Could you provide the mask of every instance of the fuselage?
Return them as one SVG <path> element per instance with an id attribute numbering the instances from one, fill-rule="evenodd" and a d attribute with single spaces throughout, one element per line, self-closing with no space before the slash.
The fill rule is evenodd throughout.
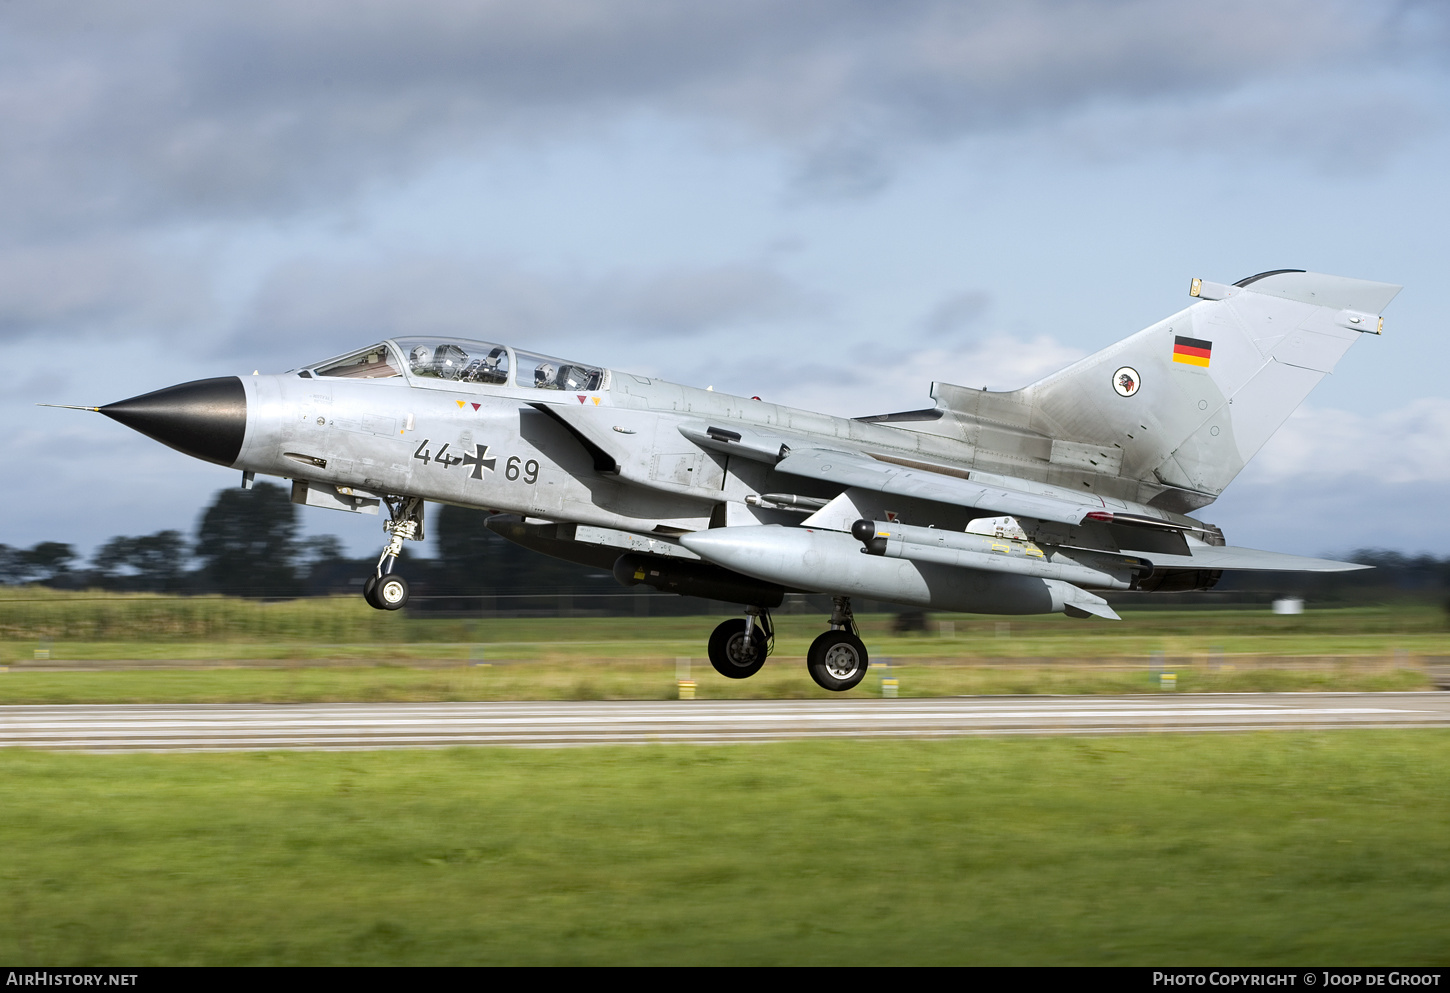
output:
<path id="1" fill-rule="evenodd" d="M 241 377 L 246 399 L 246 428 L 234 468 L 376 494 L 405 494 L 436 502 L 668 536 L 708 528 L 727 512 L 731 523 L 798 523 L 801 514 L 752 504 L 747 498 L 781 491 L 825 500 L 841 488 L 778 478 L 763 462 L 702 449 L 681 430 L 758 430 L 805 438 L 915 464 L 967 471 L 986 481 L 1010 469 L 1016 478 L 1037 476 L 1040 491 L 1091 495 L 1113 510 L 1139 510 L 1137 483 L 1059 466 L 1021 454 L 1020 436 L 1012 455 L 971 443 L 954 421 L 910 422 L 910 427 L 843 418 L 616 371 L 561 363 L 562 368 L 590 370 L 574 384 L 534 386 L 529 354 L 505 349 L 508 374 L 480 382 L 458 378 L 465 364 L 452 377 L 420 373 L 405 357 L 418 338 L 386 342 L 394 375 L 327 375 L 328 363 L 283 374 Z M 433 348 L 447 347 L 473 354 L 506 348 L 482 343 L 430 339 Z M 600 465 L 601 448 L 613 465 Z"/>

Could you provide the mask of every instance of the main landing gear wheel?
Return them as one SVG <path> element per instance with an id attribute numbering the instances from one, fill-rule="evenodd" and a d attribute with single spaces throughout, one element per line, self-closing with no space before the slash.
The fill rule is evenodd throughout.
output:
<path id="1" fill-rule="evenodd" d="M 378 580 L 372 592 L 374 602 L 383 609 L 394 610 L 402 608 L 407 602 L 409 598 L 409 588 L 405 579 L 397 575 L 387 575 Z"/>
<path id="2" fill-rule="evenodd" d="M 869 664 L 868 653 L 862 641 L 847 630 L 831 630 L 817 637 L 809 648 L 807 657 L 808 671 L 815 682 L 825 689 L 838 692 L 853 689 L 864 678 Z"/>
<path id="3" fill-rule="evenodd" d="M 767 635 L 758 625 L 754 625 L 748 649 L 745 642 L 746 620 L 741 618 L 734 618 L 723 622 L 715 628 L 708 642 L 708 657 L 716 671 L 727 678 L 740 679 L 752 676 L 762 668 L 767 658 Z"/>

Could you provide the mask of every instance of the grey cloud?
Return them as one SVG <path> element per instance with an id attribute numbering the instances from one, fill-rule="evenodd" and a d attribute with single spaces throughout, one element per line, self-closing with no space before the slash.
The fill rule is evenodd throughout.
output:
<path id="1" fill-rule="evenodd" d="M 1278 550 L 1294 554 L 1341 558 L 1366 545 L 1440 554 L 1450 551 L 1450 524 L 1445 521 L 1443 484 L 1420 482 L 1389 484 L 1376 480 L 1354 480 L 1330 488 L 1311 480 L 1282 481 L 1271 487 L 1240 480 L 1230 487 L 1216 504 L 1196 515 L 1223 528 L 1230 544 Z M 1327 529 L 1324 522 L 1339 522 Z"/>
<path id="2" fill-rule="evenodd" d="M 1139 105 L 1084 115 L 1047 132 L 1023 133 L 1021 144 L 1050 145 L 1056 151 L 1092 161 L 1117 161 L 1147 146 L 1181 155 L 1234 158 L 1250 154 L 1300 160 L 1323 174 L 1354 175 L 1375 172 L 1414 141 L 1414 137 L 1445 125 L 1444 110 L 1382 74 L 1362 78 L 1349 85 L 1321 79 L 1282 80 L 1257 89 L 1253 94 L 1235 94 L 1223 99 Z"/>
<path id="3" fill-rule="evenodd" d="M 402 334 L 432 334 L 481 338 L 548 349 L 604 331 L 648 339 L 705 334 L 726 327 L 748 326 L 819 310 L 824 305 L 815 296 L 770 267 L 740 264 L 652 273 L 551 274 L 528 271 L 502 260 L 410 259 L 354 266 L 305 259 L 277 269 L 263 284 L 223 350 L 230 354 L 299 363 L 364 343 L 366 339 Z"/>
<path id="4" fill-rule="evenodd" d="M 896 365 L 911 358 L 879 342 L 864 342 L 846 346 L 817 335 L 794 335 L 790 341 L 725 352 L 706 362 L 697 361 L 662 372 L 666 378 L 700 387 L 709 385 L 718 390 L 744 396 L 759 396 L 770 402 L 844 416 L 856 416 L 929 405 L 930 373 L 911 377 L 904 389 L 898 381 Z"/>
<path id="5" fill-rule="evenodd" d="M 0 340 L 32 336 L 122 330 L 169 334 L 197 326 L 209 318 L 211 301 L 206 281 L 196 261 L 163 257 L 134 244 L 110 239 L 58 245 L 0 249 Z"/>
<path id="6" fill-rule="evenodd" d="M 789 184 L 789 200 L 798 202 L 865 197 L 883 190 L 889 185 L 893 174 L 892 163 L 877 150 L 862 145 L 850 146 L 829 143 L 805 154 Z"/>
<path id="7" fill-rule="evenodd" d="M 0 11 L 0 189 L 0 221 L 45 230 L 184 215 L 249 216 L 332 201 L 481 143 L 589 126 L 638 110 L 712 119 L 792 149 L 800 158 L 799 189 L 852 195 L 879 189 L 902 147 L 1049 119 L 1106 101 L 1157 100 L 1167 93 L 1226 93 L 1259 79 L 1340 66 L 1345 72 L 1409 46 L 1394 15 L 1365 0 L 1219 0 L 1187 8 L 1146 0 L 998 3 L 921 0 L 888 4 L 859 0 L 670 5 L 646 0 L 558 0 L 481 4 L 461 0 L 265 2 L 200 5 L 158 1 L 147 5 L 7 4 Z"/>
<path id="8" fill-rule="evenodd" d="M 753 265 L 737 264 L 656 275 L 642 280 L 624 279 L 620 288 L 607 294 L 611 298 L 604 310 L 617 326 L 633 326 L 650 334 L 692 334 L 726 325 L 764 321 L 804 314 L 823 305 L 817 298 L 774 270 Z"/>
<path id="9" fill-rule="evenodd" d="M 921 326 L 930 336 L 939 337 L 958 334 L 971 328 L 986 314 L 992 302 L 990 294 L 979 291 L 969 291 L 952 295 L 938 303 L 922 320 Z"/>
<path id="10" fill-rule="evenodd" d="M 550 293 L 546 281 L 502 265 L 463 266 L 454 261 L 411 259 L 355 266 L 307 259 L 291 262 L 272 271 L 260 286 L 227 346 L 227 350 L 274 355 L 280 346 L 303 346 L 314 351 L 333 351 L 362 344 L 364 339 L 403 334 L 428 334 L 506 338 L 556 325 L 562 317 L 559 299 Z M 296 362 L 316 356 L 294 355 Z"/>

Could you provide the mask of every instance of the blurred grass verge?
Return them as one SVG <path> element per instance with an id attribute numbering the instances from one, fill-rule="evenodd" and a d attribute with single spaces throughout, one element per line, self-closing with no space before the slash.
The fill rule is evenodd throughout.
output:
<path id="1" fill-rule="evenodd" d="M 590 651 L 608 652 L 608 644 L 642 639 L 698 648 L 716 622 L 734 613 L 669 617 L 430 617 L 372 610 L 356 596 L 267 601 L 215 596 L 182 597 L 162 595 L 57 591 L 39 587 L 0 587 L 0 645 L 9 661 L 29 656 L 29 647 L 39 641 L 132 653 L 98 658 L 187 657 L 170 653 L 232 647 L 256 657 L 285 658 L 305 647 L 314 658 L 339 649 L 349 657 L 413 657 L 435 645 L 494 644 L 520 646 L 591 642 Z M 928 621 L 926 635 L 893 635 L 895 614 L 858 615 L 864 637 L 882 654 L 933 656 L 938 654 L 1027 656 L 1139 654 L 1213 644 L 1230 653 L 1263 653 L 1265 642 L 1286 646 L 1285 654 L 1345 654 L 1345 647 L 1383 645 L 1385 636 L 1450 652 L 1450 629 L 1445 612 L 1432 604 L 1404 603 L 1311 610 L 1285 617 L 1263 609 L 1124 609 L 1122 622 L 1080 621 L 1057 615 L 1015 617 L 937 614 Z M 778 635 L 807 642 L 824 628 L 824 615 L 775 613 Z"/>
<path id="2" fill-rule="evenodd" d="M 826 695 L 804 673 L 804 652 L 824 625 L 817 615 L 777 614 L 777 653 L 760 675 L 740 682 L 717 677 L 704 658 L 703 645 L 718 616 L 653 617 L 418 618 L 372 610 L 355 597 L 265 602 L 222 598 L 72 593 L 30 588 L 0 590 L 0 663 L 10 667 L 0 680 L 0 703 L 253 702 L 660 699 L 676 696 L 676 659 L 689 656 L 700 698 L 794 698 Z M 1160 692 L 1162 671 L 1172 671 L 1178 692 L 1429 690 L 1447 678 L 1450 638 L 1443 613 L 1431 605 L 1397 604 L 1318 610 L 1291 617 L 1253 609 L 1125 612 L 1122 623 L 1076 621 L 1059 616 L 1009 618 L 936 614 L 923 634 L 894 633 L 894 615 L 864 615 L 859 619 L 876 667 L 857 693 L 878 694 L 887 659 L 902 697 L 983 694 Z"/>
<path id="3" fill-rule="evenodd" d="M 1444 966 L 1449 958 L 1443 929 L 1450 907 L 1449 735 L 1441 731 L 1371 731 L 904 742 L 803 742 L 753 746 L 101 756 L 0 751 L 0 960 L 68 965 L 667 964 L 1283 964 Z"/>
<path id="4" fill-rule="evenodd" d="M 0 675 L 0 704 L 432 702 L 530 700 L 662 700 L 678 698 L 675 659 L 573 663 L 543 661 L 510 665 L 430 667 L 393 665 L 356 667 L 305 665 L 274 667 L 128 669 L 120 671 L 27 671 L 18 667 Z M 1149 665 L 1131 667 L 1066 663 L 1005 666 L 921 663 L 890 666 L 900 697 L 1023 694 L 1126 694 L 1163 692 L 1163 682 Z M 1263 666 L 1215 669 L 1207 665 L 1173 667 L 1177 692 L 1413 691 L 1433 688 L 1426 671 L 1388 659 L 1288 663 L 1278 658 Z M 842 698 L 818 687 L 806 673 L 804 658 L 776 657 L 759 674 L 747 680 L 725 679 L 699 658 L 690 666 L 697 699 L 773 699 Z M 886 667 L 876 665 L 851 696 L 879 696 Z"/>

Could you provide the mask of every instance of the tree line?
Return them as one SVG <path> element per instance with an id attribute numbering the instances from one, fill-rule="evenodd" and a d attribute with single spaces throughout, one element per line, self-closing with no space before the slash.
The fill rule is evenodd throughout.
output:
<path id="1" fill-rule="evenodd" d="M 229 488 L 219 492 L 200 518 L 193 537 L 173 528 L 142 536 L 118 536 L 107 540 L 85 562 L 67 542 L 43 541 L 27 549 L 0 544 L 0 584 L 38 584 L 55 588 L 176 593 L 217 593 L 249 597 L 280 598 L 358 591 L 376 566 L 376 555 L 350 559 L 336 536 L 298 537 L 297 507 L 283 487 L 259 481 L 252 489 Z M 543 595 L 619 595 L 624 591 L 603 571 L 554 559 L 516 546 L 486 528 L 486 512 L 435 504 L 428 511 L 427 530 L 436 541 L 437 555 L 424 558 L 410 542 L 399 568 L 420 598 L 433 601 L 435 608 L 464 610 L 477 607 L 479 598 Z M 1334 574 L 1228 574 L 1209 594 L 1146 594 L 1143 602 L 1186 603 L 1233 599 L 1249 601 L 1275 595 L 1300 595 L 1316 602 L 1362 602 L 1393 597 L 1443 601 L 1450 590 L 1450 558 L 1363 549 L 1349 559 L 1376 567 L 1372 570 Z M 704 603 L 682 601 L 668 612 L 692 612 L 704 609 Z M 380 526 L 377 535 L 380 552 L 384 537 Z"/>
<path id="2" fill-rule="evenodd" d="M 284 487 L 259 481 L 252 489 L 231 488 L 220 491 L 202 515 L 192 537 L 175 528 L 139 536 L 116 536 L 101 544 L 87 561 L 68 543 L 44 540 L 27 549 L 0 544 L 0 583 L 11 585 L 35 584 L 60 589 L 98 589 L 133 592 L 206 593 L 275 598 L 357 591 L 376 566 L 377 556 L 350 559 L 337 536 L 298 537 L 297 508 Z M 572 590 L 619 590 L 612 578 L 592 569 L 538 555 L 505 541 L 485 526 L 486 513 L 448 506 L 431 506 L 426 528 L 437 541 L 438 554 L 432 558 L 419 556 L 414 545 L 407 545 L 399 569 L 419 591 L 445 595 Z M 379 553 L 386 537 L 378 527 Z"/>

